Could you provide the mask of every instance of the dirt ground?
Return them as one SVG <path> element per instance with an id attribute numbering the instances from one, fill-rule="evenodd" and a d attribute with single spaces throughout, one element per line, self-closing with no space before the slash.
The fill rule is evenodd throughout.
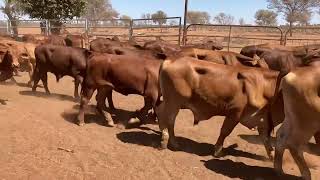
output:
<path id="1" fill-rule="evenodd" d="M 285 155 L 284 171 L 291 175 L 279 177 L 273 172 L 272 162 L 267 160 L 265 151 L 257 137 L 257 133 L 239 125 L 231 135 L 226 139 L 224 152 L 225 156 L 216 160 L 212 155 L 214 144 L 217 139 L 224 117 L 217 117 L 201 123 L 197 126 L 193 126 L 193 117 L 190 111 L 186 110 L 180 112 L 177 119 L 176 128 L 176 134 L 181 147 L 180 151 L 165 150 L 161 151 L 157 149 L 160 139 L 158 125 L 144 125 L 139 128 L 125 129 L 121 125 L 113 128 L 106 127 L 104 122 L 99 116 L 95 115 L 94 107 L 90 106 L 90 111 L 86 117 L 86 125 L 82 128 L 73 123 L 78 110 L 78 103 L 73 100 L 73 86 L 72 79 L 68 77 L 63 78 L 58 84 L 50 73 L 49 78 L 49 87 L 53 95 L 45 95 L 43 88 L 38 88 L 38 93 L 32 93 L 26 83 L 29 77 L 22 72 L 23 77 L 16 77 L 18 86 L 8 82 L 0 84 L 0 99 L 7 105 L 0 105 L 0 180 L 29 179 L 35 180 L 52 179 L 154 179 L 228 179 L 232 178 L 239 179 L 295 179 L 299 172 L 290 155 Z M 114 118 L 124 122 L 128 120 L 133 111 L 141 107 L 143 102 L 140 96 L 124 96 L 114 93 L 115 106 L 119 109 Z M 320 179 L 320 148 L 311 142 L 305 155 L 311 168 L 313 179 Z M 94 97 L 90 104 L 95 105 Z"/>

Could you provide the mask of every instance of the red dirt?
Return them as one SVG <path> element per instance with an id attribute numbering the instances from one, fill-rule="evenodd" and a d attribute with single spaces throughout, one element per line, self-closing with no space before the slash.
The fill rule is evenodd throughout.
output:
<path id="1" fill-rule="evenodd" d="M 53 95 L 45 96 L 43 88 L 39 88 L 36 94 L 31 93 L 29 88 L 25 86 L 29 76 L 23 73 L 23 77 L 16 78 L 20 86 L 4 83 L 0 85 L 0 99 L 7 99 L 7 105 L 0 105 L 0 179 L 84 179 L 228 179 L 232 178 L 243 179 L 277 179 L 292 178 L 293 176 L 278 177 L 273 173 L 272 162 L 265 160 L 266 154 L 262 145 L 257 137 L 257 133 L 239 125 L 227 139 L 225 145 L 226 156 L 217 160 L 212 156 L 213 146 L 218 136 L 223 118 L 217 117 L 205 122 L 201 122 L 199 126 L 193 126 L 193 117 L 190 111 L 184 110 L 179 113 L 176 125 L 176 134 L 181 145 L 181 151 L 164 150 L 160 151 L 156 148 L 160 140 L 158 125 L 146 125 L 136 129 L 112 128 L 106 127 L 100 117 L 95 115 L 93 105 L 86 118 L 86 125 L 82 128 L 73 123 L 77 113 L 78 103 L 74 102 L 72 97 L 73 91 L 72 79 L 67 77 L 56 83 L 52 75 L 49 75 L 49 87 Z M 117 118 L 125 122 L 129 117 L 128 111 L 133 111 L 141 107 L 143 102 L 140 96 L 124 96 L 114 93 L 115 106 L 121 109 L 117 114 Z M 308 147 L 312 148 L 305 155 L 312 168 L 313 179 L 320 179 L 320 148 L 311 143 Z M 290 156 L 286 155 L 284 164 L 286 172 L 293 175 L 299 175 L 299 171 Z M 58 148 L 73 150 L 73 152 L 63 151 Z M 95 104 L 94 97 L 90 103 Z"/>

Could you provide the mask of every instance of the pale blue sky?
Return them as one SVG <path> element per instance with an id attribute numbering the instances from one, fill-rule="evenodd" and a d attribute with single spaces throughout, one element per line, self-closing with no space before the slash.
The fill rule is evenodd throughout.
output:
<path id="1" fill-rule="evenodd" d="M 244 18 L 246 23 L 254 24 L 254 16 L 255 12 L 259 9 L 267 9 L 267 5 L 266 0 L 189 0 L 189 10 L 195 10 L 206 11 L 213 17 L 218 13 L 222 12 L 233 15 L 236 19 L 236 23 L 238 23 L 238 19 Z M 113 7 L 121 14 L 125 14 L 130 16 L 133 18 L 140 18 L 142 13 L 152 13 L 158 10 L 162 10 L 166 12 L 170 16 L 179 16 L 183 17 L 184 4 L 184 0 L 111 0 Z M 316 13 L 313 18 L 311 23 L 315 23 L 320 24 L 320 16 Z M 280 24 L 284 24 L 285 22 L 281 16 L 279 16 L 278 21 Z M 6 19 L 4 14 L 0 13 L 0 19 Z M 2 0 L 0 0 L 0 4 L 2 5 Z"/>
<path id="2" fill-rule="evenodd" d="M 266 0 L 189 0 L 189 10 L 196 10 L 207 11 L 212 17 L 221 12 L 233 15 L 236 19 L 238 23 L 239 18 L 243 17 L 247 23 L 254 23 L 254 16 L 255 12 L 259 9 L 266 9 L 267 5 Z M 140 18 L 142 13 L 152 13 L 158 10 L 162 10 L 166 12 L 170 16 L 183 16 L 184 4 L 184 0 L 111 0 L 113 6 L 116 10 L 122 14 L 126 14 L 134 18 Z M 320 17 L 317 15 L 313 18 L 312 23 L 320 23 Z M 279 22 L 284 23 L 283 19 L 279 16 Z"/>

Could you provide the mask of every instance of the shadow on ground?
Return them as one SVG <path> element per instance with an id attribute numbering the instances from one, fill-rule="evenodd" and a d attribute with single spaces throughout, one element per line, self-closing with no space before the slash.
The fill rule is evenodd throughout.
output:
<path id="1" fill-rule="evenodd" d="M 131 111 L 120 109 L 110 110 L 112 109 L 107 108 L 105 111 L 110 113 L 113 119 L 116 124 L 120 124 L 119 123 L 123 125 L 128 129 L 135 128 L 141 128 L 139 127 L 143 124 L 152 124 L 155 122 L 148 116 L 139 116 L 136 111 Z M 90 113 L 97 114 L 95 105 L 89 105 L 87 109 L 89 109 Z M 128 124 L 128 121 L 133 118 L 137 118 L 139 119 L 141 123 L 132 124 Z M 79 104 L 77 104 L 73 106 L 73 109 L 78 111 L 80 107 Z M 103 117 L 99 115 L 97 115 L 97 117 L 101 117 L 102 120 L 103 118 Z M 86 122 L 86 118 L 85 116 L 85 120 Z M 73 115 L 76 116 L 76 115 L 77 114 Z"/>
<path id="2" fill-rule="evenodd" d="M 118 134 L 117 133 L 117 138 L 121 141 L 125 143 L 129 143 L 139 145 L 152 147 L 156 148 L 159 147 L 160 141 L 160 132 L 158 132 L 158 134 L 144 132 L 140 132 L 136 131 L 138 132 L 122 132 Z M 179 151 L 186 152 L 191 154 L 195 154 L 199 156 L 209 156 L 213 154 L 214 146 L 214 145 L 206 143 L 200 143 L 187 138 L 181 137 L 177 137 L 177 142 L 178 142 L 180 146 L 178 150 L 173 150 L 175 151 Z M 249 158 L 257 160 L 266 161 L 267 159 L 266 157 L 235 149 L 238 146 L 235 144 L 223 149 L 223 152 L 224 156 L 232 156 Z"/>
<path id="3" fill-rule="evenodd" d="M 239 135 L 240 138 L 248 142 L 248 143 L 255 144 L 263 145 L 263 142 L 262 142 L 260 137 L 257 135 Z M 309 143 L 306 148 L 305 151 L 311 154 L 313 154 L 319 156 L 320 156 L 320 145 L 315 144 L 313 143 Z M 275 144 L 275 138 L 272 137 L 271 142 L 271 143 L 274 148 Z"/>
<path id="4" fill-rule="evenodd" d="M 19 94 L 26 96 L 31 96 L 45 98 L 50 98 L 59 100 L 75 102 L 77 102 L 79 101 L 72 96 L 59 94 L 54 93 L 48 94 L 44 92 L 35 91 L 37 92 L 29 91 L 20 91 Z"/>
<path id="5" fill-rule="evenodd" d="M 213 160 L 204 161 L 204 166 L 209 169 L 219 174 L 230 177 L 231 178 L 250 179 L 254 180 L 259 179 L 285 180 L 292 180 L 301 179 L 297 177 L 290 175 L 281 175 L 281 176 L 276 173 L 273 168 L 266 167 L 250 166 L 245 164 L 241 162 L 235 162 L 231 160 L 227 160 L 211 159 Z"/>

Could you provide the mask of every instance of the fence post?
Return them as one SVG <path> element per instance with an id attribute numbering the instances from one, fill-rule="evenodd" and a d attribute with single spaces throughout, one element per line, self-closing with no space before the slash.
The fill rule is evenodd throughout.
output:
<path id="1" fill-rule="evenodd" d="M 182 23 L 181 25 L 182 21 L 181 16 L 179 19 L 179 35 L 178 42 L 180 47 L 181 45 L 181 34 L 182 26 L 181 28 Z"/>
<path id="2" fill-rule="evenodd" d="M 228 39 L 228 51 L 230 51 L 231 35 L 232 25 L 230 25 Z"/>
<path id="3" fill-rule="evenodd" d="M 45 29 L 46 27 L 45 36 L 49 36 L 49 22 L 46 18 L 45 22 L 46 26 Z"/>
<path id="4" fill-rule="evenodd" d="M 11 35 L 10 20 L 8 20 L 6 26 L 7 30 L 7 34 L 10 34 Z"/>
<path id="5" fill-rule="evenodd" d="M 130 23 L 129 32 L 129 40 L 131 40 L 133 36 L 133 23 L 134 19 L 131 19 Z"/>

